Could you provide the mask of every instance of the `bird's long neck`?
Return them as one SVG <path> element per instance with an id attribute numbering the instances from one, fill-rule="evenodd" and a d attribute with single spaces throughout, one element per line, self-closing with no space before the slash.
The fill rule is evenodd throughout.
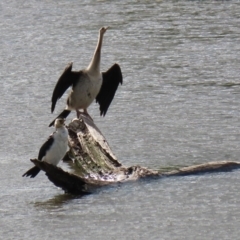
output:
<path id="1" fill-rule="evenodd" d="M 88 66 L 86 70 L 92 73 L 92 74 L 96 73 L 100 73 L 100 66 L 101 54 L 101 50 L 103 38 L 103 34 L 99 33 L 98 42 L 93 56 L 91 61 Z"/>

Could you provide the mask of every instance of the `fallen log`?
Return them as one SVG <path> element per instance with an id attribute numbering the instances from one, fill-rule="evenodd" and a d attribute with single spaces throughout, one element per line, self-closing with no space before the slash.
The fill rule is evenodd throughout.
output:
<path id="1" fill-rule="evenodd" d="M 240 168 L 240 162 L 230 161 L 209 162 L 203 164 L 186 167 L 175 167 L 156 170 L 149 169 L 141 166 L 134 166 L 128 167 L 124 166 L 120 163 L 112 152 L 106 140 L 103 135 L 91 119 L 82 114 L 80 119 L 75 119 L 68 125 L 69 137 L 69 150 L 64 159 L 70 171 L 66 171 L 59 167 L 54 166 L 45 162 L 40 161 L 36 159 L 30 159 L 33 163 L 45 172 L 50 181 L 54 183 L 58 187 L 62 188 L 66 192 L 74 194 L 84 194 L 91 193 L 94 189 L 111 184 L 135 180 L 148 177 L 159 177 L 184 176 L 188 175 L 230 171 Z"/>

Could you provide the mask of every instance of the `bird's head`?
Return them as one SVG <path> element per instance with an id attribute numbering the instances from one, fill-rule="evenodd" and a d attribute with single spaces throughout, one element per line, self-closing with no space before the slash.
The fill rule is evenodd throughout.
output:
<path id="1" fill-rule="evenodd" d="M 102 35 L 106 32 L 109 27 L 108 26 L 106 27 L 102 27 L 99 31 L 101 35 Z"/>
<path id="2" fill-rule="evenodd" d="M 56 119 L 54 124 L 55 128 L 59 128 L 65 125 L 65 119 L 61 118 L 58 118 Z"/>

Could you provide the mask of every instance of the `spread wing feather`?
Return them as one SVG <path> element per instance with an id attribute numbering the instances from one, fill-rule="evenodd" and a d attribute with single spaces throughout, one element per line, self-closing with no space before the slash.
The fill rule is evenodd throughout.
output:
<path id="1" fill-rule="evenodd" d="M 56 102 L 61 98 L 64 93 L 70 86 L 74 85 L 79 78 L 80 78 L 81 72 L 73 72 L 72 69 L 72 64 L 73 64 L 72 62 L 67 65 L 67 66 L 58 80 L 54 89 L 52 96 L 52 101 L 51 112 L 53 112 L 55 108 Z"/>
<path id="2" fill-rule="evenodd" d="M 103 80 L 101 88 L 96 98 L 96 102 L 99 103 L 100 107 L 100 115 L 106 116 L 105 115 L 114 97 L 116 91 L 120 82 L 122 85 L 123 80 L 122 79 L 122 73 L 119 65 L 115 63 L 112 67 L 105 72 L 102 73 Z"/>

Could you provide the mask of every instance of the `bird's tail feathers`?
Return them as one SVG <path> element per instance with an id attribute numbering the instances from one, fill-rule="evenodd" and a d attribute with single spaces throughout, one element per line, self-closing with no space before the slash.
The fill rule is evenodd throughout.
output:
<path id="1" fill-rule="evenodd" d="M 62 111 L 63 112 L 59 114 L 58 117 L 55 118 L 49 125 L 49 127 L 53 126 L 56 119 L 59 118 L 65 118 L 69 115 L 71 111 L 66 109 Z"/>
<path id="2" fill-rule="evenodd" d="M 34 178 L 40 171 L 40 170 L 41 169 L 36 166 L 34 166 L 34 167 L 30 169 L 25 173 L 21 176 L 23 177 L 25 176 L 28 177 L 30 176 L 30 178 Z"/>

